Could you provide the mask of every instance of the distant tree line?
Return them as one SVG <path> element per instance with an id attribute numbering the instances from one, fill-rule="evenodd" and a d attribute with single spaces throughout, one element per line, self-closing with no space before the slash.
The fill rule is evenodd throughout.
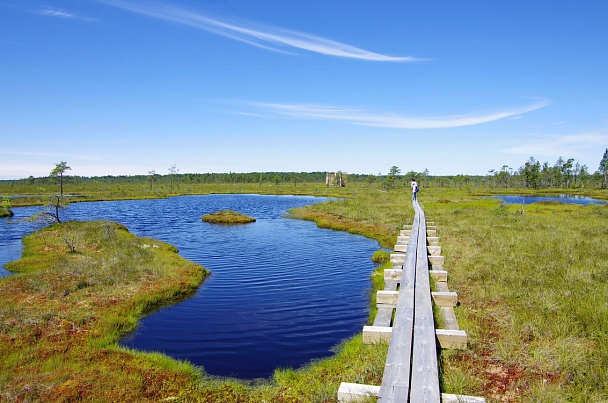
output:
<path id="1" fill-rule="evenodd" d="M 586 165 L 581 164 L 573 158 L 565 159 L 561 157 L 552 165 L 547 162 L 541 163 L 531 156 L 518 170 L 504 164 L 499 170 L 491 169 L 486 176 L 476 175 L 436 176 L 430 175 L 428 170 L 421 172 L 411 171 L 404 175 L 400 175 L 401 170 L 395 166 L 391 167 L 387 175 L 382 177 L 379 183 L 385 189 L 409 186 L 409 179 L 416 179 L 421 186 L 453 187 L 518 188 L 529 188 L 533 189 L 550 188 L 599 188 L 606 189 L 608 185 L 608 149 L 607 147 L 596 171 L 592 173 Z M 377 181 L 369 177 L 365 181 L 372 182 Z"/>
<path id="2" fill-rule="evenodd" d="M 348 174 L 349 184 L 357 183 L 380 187 L 387 190 L 396 188 L 409 187 L 409 181 L 415 178 L 422 187 L 455 187 L 528 188 L 534 189 L 549 188 L 581 188 L 588 187 L 604 189 L 608 187 L 608 147 L 599 163 L 599 168 L 593 173 L 584 165 L 572 158 L 566 159 L 560 157 L 552 166 L 547 162 L 541 163 L 531 156 L 518 170 L 505 165 L 498 170 L 492 169 L 485 175 L 432 176 L 427 168 L 422 172 L 410 171 L 402 175 L 400 167 L 392 166 L 387 174 Z M 272 184 L 277 185 L 284 184 L 314 183 L 325 184 L 327 172 L 289 172 L 213 173 L 180 173 L 175 164 L 171 166 L 168 174 L 162 175 L 153 170 L 144 175 L 101 176 L 97 177 L 68 176 L 64 173 L 71 168 L 63 161 L 55 166 L 50 176 L 36 178 L 32 176 L 25 179 L 0 181 L 1 184 L 32 185 L 42 188 L 60 181 L 60 195 L 63 191 L 63 184 L 84 185 L 138 185 L 149 186 L 150 192 L 157 186 L 173 189 L 174 184 L 194 185 L 199 184 Z"/>
<path id="3" fill-rule="evenodd" d="M 552 165 L 547 162 L 541 163 L 531 156 L 519 169 L 515 170 L 507 166 L 503 166 L 499 171 L 491 170 L 489 174 L 493 187 L 522 187 L 535 189 L 546 188 L 573 188 L 596 187 L 606 188 L 608 180 L 608 148 L 599 164 L 599 169 L 592 174 L 586 165 L 581 164 L 573 158 L 565 159 L 561 157 Z"/>

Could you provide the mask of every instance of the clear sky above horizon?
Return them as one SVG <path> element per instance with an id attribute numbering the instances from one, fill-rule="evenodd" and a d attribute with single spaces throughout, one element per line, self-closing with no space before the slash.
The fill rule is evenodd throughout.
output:
<path id="1" fill-rule="evenodd" d="M 23 0 L 19 2 L 0 0 L 0 179 L 46 176 L 62 160 L 72 168 L 69 175 L 90 176 L 146 174 L 152 170 L 165 175 L 174 164 L 180 173 L 287 171 L 336 171 L 367 174 L 386 174 L 393 165 L 405 172 L 429 170 L 431 175 L 486 174 L 505 165 L 518 170 L 531 156 L 552 166 L 559 157 L 575 159 L 595 173 L 608 142 L 608 0 L 521 0 L 379 1 L 347 0 L 270 1 L 200 0 L 151 1 L 119 0 Z"/>

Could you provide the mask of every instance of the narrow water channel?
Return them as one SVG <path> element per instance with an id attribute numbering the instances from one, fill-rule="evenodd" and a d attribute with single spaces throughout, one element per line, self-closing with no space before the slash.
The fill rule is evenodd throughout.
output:
<path id="1" fill-rule="evenodd" d="M 122 341 L 122 345 L 148 351 L 159 351 L 204 367 L 208 374 L 248 379 L 271 376 L 276 367 L 298 367 L 312 360 L 332 355 L 332 347 L 360 331 L 367 318 L 369 307 L 370 274 L 375 268 L 369 257 L 380 247 L 376 241 L 345 233 L 317 228 L 312 222 L 283 218 L 289 208 L 315 203 L 324 199 L 309 197 L 242 195 L 179 196 L 167 199 L 72 204 L 63 212 L 65 219 L 87 220 L 104 218 L 124 224 L 136 235 L 151 237 L 170 243 L 178 247 L 182 256 L 208 268 L 212 273 L 194 297 L 175 305 L 165 307 L 143 319 L 135 332 Z M 31 224 L 19 223 L 19 218 L 29 215 L 40 208 L 13 209 L 17 216 L 11 220 L 0 220 L 0 266 L 20 255 L 19 238 L 32 229 Z M 202 223 L 201 215 L 227 208 L 238 211 L 256 218 L 256 223 L 239 226 L 226 226 Z"/>

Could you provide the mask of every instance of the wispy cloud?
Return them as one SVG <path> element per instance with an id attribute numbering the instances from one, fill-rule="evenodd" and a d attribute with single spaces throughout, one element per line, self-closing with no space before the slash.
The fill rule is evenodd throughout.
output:
<path id="1" fill-rule="evenodd" d="M 411 62 L 423 60 L 415 57 L 403 57 L 380 54 L 314 35 L 286 29 L 247 22 L 234 23 L 218 20 L 190 10 L 156 2 L 135 2 L 120 0 L 96 0 L 102 3 L 153 18 L 178 24 L 209 32 L 269 50 L 280 52 L 286 52 L 294 48 L 331 56 L 381 62 Z"/>
<path id="2" fill-rule="evenodd" d="M 345 107 L 302 104 L 287 104 L 255 102 L 248 104 L 256 109 L 272 115 L 279 115 L 297 118 L 333 120 L 346 122 L 352 124 L 387 128 L 410 129 L 434 129 L 458 127 L 475 125 L 513 117 L 547 106 L 550 102 L 546 100 L 540 100 L 533 104 L 521 107 L 502 110 L 497 112 L 457 115 L 416 117 L 391 114 L 373 113 L 364 109 L 351 108 Z"/>
<path id="3" fill-rule="evenodd" d="M 82 16 L 72 13 L 57 9 L 44 8 L 33 11 L 36 14 L 47 17 L 76 20 L 92 22 L 98 20 L 91 18 Z"/>
<path id="4" fill-rule="evenodd" d="M 46 9 L 38 11 L 38 14 L 45 16 L 63 18 L 70 19 L 68 18 L 73 18 L 77 17 L 73 14 L 65 12 L 60 10 L 55 10 Z"/>
<path id="5" fill-rule="evenodd" d="M 575 156 L 587 150 L 603 149 L 608 143 L 608 131 L 604 130 L 602 131 L 581 133 L 572 135 L 548 135 L 538 136 L 529 143 L 515 147 L 509 148 L 503 151 L 511 154 L 548 156 Z"/>

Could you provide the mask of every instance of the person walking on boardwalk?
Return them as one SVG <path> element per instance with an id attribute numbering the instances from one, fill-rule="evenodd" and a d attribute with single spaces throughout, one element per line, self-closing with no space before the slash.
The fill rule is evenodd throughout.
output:
<path id="1" fill-rule="evenodd" d="M 412 196 L 412 200 L 415 201 L 417 200 L 417 193 L 419 189 L 419 188 L 416 181 L 413 178 L 411 182 Z"/>

